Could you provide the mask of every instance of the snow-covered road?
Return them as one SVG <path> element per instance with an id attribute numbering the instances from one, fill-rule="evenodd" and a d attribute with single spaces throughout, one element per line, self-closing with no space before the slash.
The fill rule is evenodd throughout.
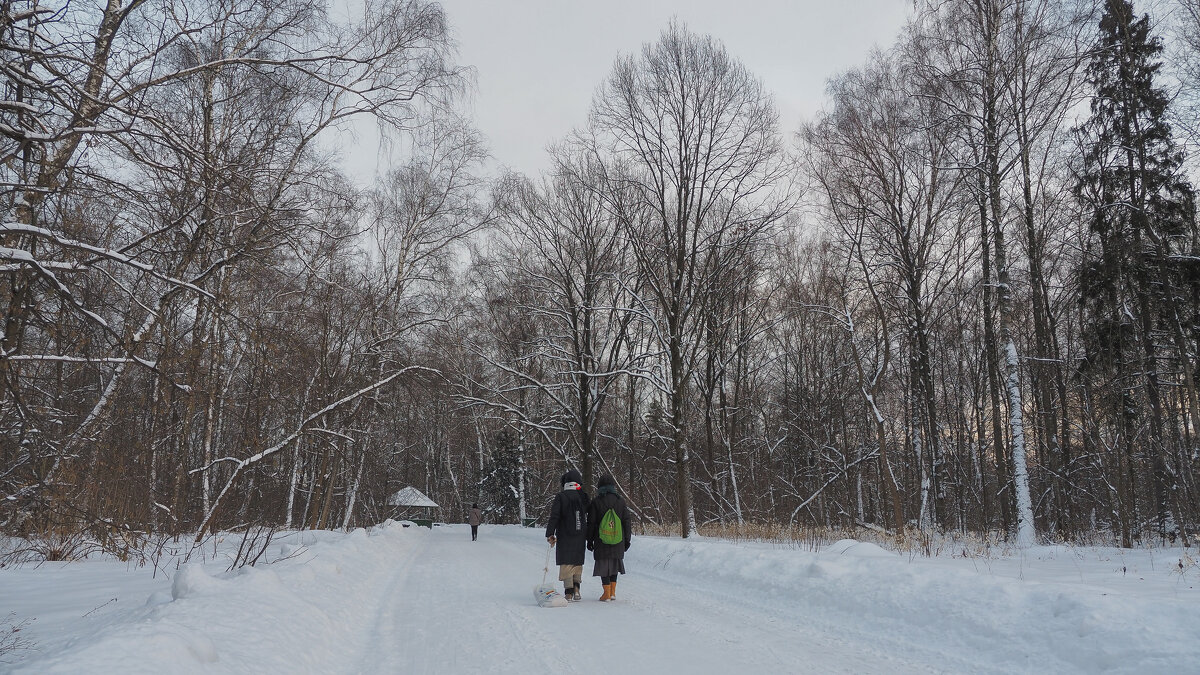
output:
<path id="1" fill-rule="evenodd" d="M 600 604 L 598 580 L 586 577 L 583 586 L 584 601 L 562 608 L 540 608 L 533 604 L 531 588 L 542 579 L 545 545 L 538 531 L 488 527 L 476 543 L 457 528 L 436 528 L 423 542 L 420 555 L 412 556 L 399 566 L 373 630 L 374 647 L 366 651 L 354 671 L 369 673 L 596 673 L 612 666 L 614 672 L 638 673 L 701 672 L 724 673 L 753 672 L 929 672 L 929 661 L 915 662 L 873 653 L 877 647 L 848 641 L 813 627 L 786 603 L 764 597 L 763 591 L 688 583 L 631 551 L 627 573 L 618 582 L 618 601 Z M 557 570 L 551 564 L 550 580 Z"/>
<path id="2" fill-rule="evenodd" d="M 538 529 L 485 525 L 475 543 L 464 525 L 422 529 L 389 523 L 366 532 L 296 532 L 277 539 L 266 557 L 280 562 L 225 573 L 234 538 L 207 549 L 206 558 L 151 579 L 151 570 L 102 561 L 0 569 L 0 620 L 29 620 L 22 634 L 32 648 L 0 655 L 0 672 L 39 673 L 722 673 L 1114 672 L 1159 673 L 1200 672 L 1200 612 L 1196 612 L 1198 569 L 1178 566 L 1193 558 L 1179 548 L 1138 551 L 1044 547 L 1019 554 L 981 559 L 908 557 L 849 540 L 815 551 L 775 544 L 635 536 L 615 603 L 598 603 L 599 580 L 585 577 L 582 602 L 563 608 L 540 608 L 533 602 L 532 587 L 541 581 L 547 547 Z"/>

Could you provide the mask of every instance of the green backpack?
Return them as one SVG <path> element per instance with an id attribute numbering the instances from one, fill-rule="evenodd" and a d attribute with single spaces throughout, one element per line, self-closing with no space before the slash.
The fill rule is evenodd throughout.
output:
<path id="1" fill-rule="evenodd" d="M 615 545 L 623 542 L 623 533 L 621 520 L 617 515 L 614 509 L 609 508 L 602 518 L 599 525 L 599 538 L 602 543 L 610 545 Z"/>

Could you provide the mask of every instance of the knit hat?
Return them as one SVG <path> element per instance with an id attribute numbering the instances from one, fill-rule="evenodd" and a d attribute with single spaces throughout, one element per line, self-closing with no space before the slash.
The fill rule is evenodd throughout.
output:
<path id="1" fill-rule="evenodd" d="M 601 476 L 598 483 L 598 487 L 611 486 L 615 486 L 615 480 L 611 474 L 606 473 Z"/>
<path id="2" fill-rule="evenodd" d="M 576 469 L 571 469 L 562 475 L 560 483 L 566 485 L 564 484 L 571 482 L 582 483 L 582 476 Z"/>

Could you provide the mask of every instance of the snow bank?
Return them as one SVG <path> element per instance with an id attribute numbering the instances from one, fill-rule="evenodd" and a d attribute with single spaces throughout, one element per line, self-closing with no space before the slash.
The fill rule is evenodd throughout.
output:
<path id="1" fill-rule="evenodd" d="M 559 652 L 545 648 L 565 633 L 582 636 L 618 631 L 627 653 L 621 672 L 892 672 L 1169 673 L 1200 672 L 1200 569 L 1186 551 L 1043 547 L 1000 559 L 914 558 L 848 539 L 815 551 L 780 545 L 635 536 L 616 603 L 595 603 L 593 595 L 567 609 L 548 611 L 535 607 L 526 585 L 541 579 L 546 549 L 540 530 L 492 526 L 474 543 L 464 525 L 427 529 L 389 523 L 369 531 L 289 533 L 273 542 L 265 560 L 288 559 L 225 573 L 236 537 L 205 551 L 211 560 L 175 569 L 169 579 L 107 560 L 0 570 L 0 610 L 15 610 L 17 620 L 37 617 L 28 633 L 38 652 L 18 654 L 14 673 L 146 673 L 387 672 L 431 672 L 592 672 L 604 649 L 582 641 L 580 668 L 563 670 Z"/>
<path id="2" fill-rule="evenodd" d="M 640 537 L 630 551 L 632 573 L 644 570 L 660 579 L 690 579 L 694 584 L 738 597 L 804 615 L 807 622 L 835 631 L 856 633 L 853 638 L 902 645 L 917 644 L 952 661 L 966 657 L 961 663 L 988 664 L 1003 672 L 1115 672 L 1166 673 L 1200 672 L 1200 594 L 1195 571 L 1186 577 L 1172 564 L 1184 551 L 1122 551 L 1114 549 L 1068 549 L 1043 547 L 1013 558 L 987 561 L 939 558 L 909 558 L 869 544 L 845 539 L 816 553 L 768 545 Z"/>
<path id="3" fill-rule="evenodd" d="M 182 565 L 169 582 L 169 592 L 161 589 L 152 593 L 144 606 L 111 615 L 105 626 L 80 632 L 53 654 L 16 667 L 15 673 L 144 672 L 199 673 L 334 672 L 363 648 L 363 622 L 375 614 L 371 609 L 383 599 L 378 592 L 396 560 L 411 554 L 414 541 L 424 533 L 389 523 L 372 531 L 291 533 L 272 542 L 269 557 L 290 558 L 274 564 L 225 572 L 227 559 Z M 78 563 L 75 571 L 86 576 L 89 563 Z"/>

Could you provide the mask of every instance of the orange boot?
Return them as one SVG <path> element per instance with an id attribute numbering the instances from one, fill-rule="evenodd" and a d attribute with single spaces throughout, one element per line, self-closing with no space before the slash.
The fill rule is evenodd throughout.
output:
<path id="1" fill-rule="evenodd" d="M 612 599 L 612 584 L 604 584 L 603 586 L 604 590 L 602 595 L 599 599 L 599 601 L 604 602 Z"/>
<path id="2" fill-rule="evenodd" d="M 608 585 L 609 598 L 607 599 L 610 601 L 615 601 L 615 596 L 616 582 L 614 581 Z"/>

